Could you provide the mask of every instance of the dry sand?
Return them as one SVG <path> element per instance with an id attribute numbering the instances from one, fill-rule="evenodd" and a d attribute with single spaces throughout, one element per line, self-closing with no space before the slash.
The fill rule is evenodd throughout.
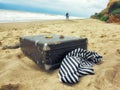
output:
<path id="1" fill-rule="evenodd" d="M 0 22 L 0 87 L 5 88 L 17 88 L 13 90 L 120 90 L 120 25 L 114 24 L 108 24 L 97 20 L 89 19 L 85 19 L 83 20 L 77 20 L 63 21 L 65 20 L 57 21 L 43 21 L 37 22 L 17 23 L 13 23 L 1 24 Z M 101 64 L 94 66 L 95 74 L 96 75 L 88 75 L 84 77 L 81 78 L 79 83 L 75 85 L 66 85 L 60 82 L 59 82 L 57 74 L 58 73 L 58 69 L 52 72 L 53 73 L 48 73 L 41 70 L 39 68 L 34 62 L 22 54 L 22 51 L 19 49 L 13 49 L 1 50 L 2 46 L 7 45 L 11 45 L 19 42 L 19 37 L 23 36 L 32 35 L 37 35 L 39 34 L 56 34 L 69 36 L 82 37 L 87 37 L 88 39 L 88 48 L 89 50 L 98 52 L 99 54 L 103 56 L 103 60 Z M 12 90 L 10 89 L 4 89 L 7 90 Z"/>

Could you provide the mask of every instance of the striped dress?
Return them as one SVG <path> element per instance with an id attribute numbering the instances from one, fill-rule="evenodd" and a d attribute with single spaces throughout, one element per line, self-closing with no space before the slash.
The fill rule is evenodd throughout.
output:
<path id="1" fill-rule="evenodd" d="M 94 74 L 94 72 L 93 68 L 92 68 L 94 64 L 96 64 L 100 62 L 102 58 L 103 57 L 99 55 L 95 52 L 88 51 L 80 48 L 78 48 L 74 50 L 66 55 L 62 62 L 60 66 L 58 75 L 61 82 L 66 83 L 72 84 L 75 83 L 79 82 L 79 78 L 86 75 L 90 74 Z"/>

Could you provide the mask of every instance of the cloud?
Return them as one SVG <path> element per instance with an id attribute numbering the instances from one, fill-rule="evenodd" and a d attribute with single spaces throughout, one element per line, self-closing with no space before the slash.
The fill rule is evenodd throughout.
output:
<path id="1" fill-rule="evenodd" d="M 15 4 L 20 5 L 33 7 L 40 8 L 44 8 L 50 10 L 58 11 L 58 13 L 61 12 L 66 13 L 64 12 L 69 12 L 73 15 L 79 16 L 83 16 L 87 17 L 96 12 L 100 12 L 101 10 L 105 8 L 109 0 L 0 0 L 0 3 L 4 3 Z"/>

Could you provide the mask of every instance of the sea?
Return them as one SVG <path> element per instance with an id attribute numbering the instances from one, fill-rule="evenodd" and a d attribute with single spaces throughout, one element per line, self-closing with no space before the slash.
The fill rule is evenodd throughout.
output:
<path id="1" fill-rule="evenodd" d="M 33 21 L 48 20 L 65 20 L 65 16 L 63 15 L 53 15 L 49 14 L 37 13 L 28 12 L 20 11 L 6 10 L 0 9 L 0 23 L 4 23 L 15 22 L 28 22 Z M 70 16 L 70 19 L 84 19 L 82 17 L 78 17 Z"/>

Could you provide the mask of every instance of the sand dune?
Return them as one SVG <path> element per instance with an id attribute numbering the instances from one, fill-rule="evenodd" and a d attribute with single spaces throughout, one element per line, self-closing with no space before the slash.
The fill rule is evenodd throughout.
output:
<path id="1" fill-rule="evenodd" d="M 17 23 L 8 23 L 4 24 L 0 23 L 0 87 L 5 89 L 0 89 L 1 90 L 9 90 L 5 88 L 13 88 L 16 90 L 68 90 L 120 90 L 120 60 L 120 25 L 114 24 L 108 24 L 97 20 L 89 19 L 84 19 L 82 20 L 74 20 L 66 21 L 62 20 L 58 21 L 45 21 L 37 22 Z M 82 37 L 87 37 L 88 39 L 88 48 L 89 50 L 98 52 L 99 54 L 103 56 L 103 60 L 101 64 L 95 66 L 94 65 L 95 75 L 88 75 L 86 76 L 81 78 L 79 83 L 75 85 L 66 85 L 59 82 L 57 74 L 58 73 L 58 69 L 52 72 L 53 73 L 48 73 L 43 71 L 31 60 L 25 56 L 23 54 L 21 50 L 19 49 L 10 49 L 2 50 L 3 45 L 12 45 L 19 42 L 19 37 L 23 36 L 32 35 L 37 35 L 39 34 L 56 34 L 69 36 Z"/>

